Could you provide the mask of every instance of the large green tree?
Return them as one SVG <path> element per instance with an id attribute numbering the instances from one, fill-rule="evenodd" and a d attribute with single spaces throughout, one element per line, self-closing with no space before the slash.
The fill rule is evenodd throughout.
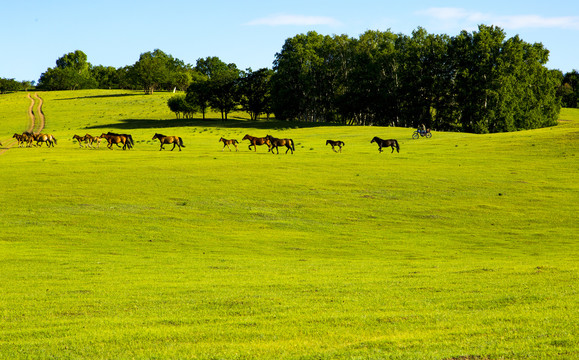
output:
<path id="1" fill-rule="evenodd" d="M 169 71 L 168 66 L 171 59 L 169 55 L 158 49 L 157 49 L 152 52 L 141 53 L 138 61 L 132 66 L 131 73 L 133 81 L 144 89 L 146 94 L 152 94 L 159 88 L 169 80 Z"/>
<path id="2" fill-rule="evenodd" d="M 264 68 L 256 71 L 249 69 L 246 71 L 240 80 L 239 86 L 240 96 L 240 102 L 241 108 L 249 114 L 252 120 L 257 120 L 261 114 L 269 112 L 271 95 L 270 86 L 270 80 L 274 70 Z"/>
<path id="3" fill-rule="evenodd" d="M 200 107 L 203 113 L 203 118 L 205 118 L 205 110 L 208 106 L 221 112 L 222 119 L 227 119 L 229 113 L 236 108 L 239 103 L 239 98 L 238 83 L 240 78 L 241 72 L 234 63 L 226 64 L 217 57 L 198 58 L 195 68 L 197 74 L 193 76 L 192 81 L 187 91 L 187 100 Z"/>
<path id="4" fill-rule="evenodd" d="M 38 85 L 39 88 L 47 90 L 70 90 L 94 88 L 97 87 L 97 83 L 91 71 L 92 66 L 87 60 L 87 55 L 79 50 L 64 55 L 56 61 L 56 67 L 47 69 L 47 71 L 41 75 Z"/>
<path id="5" fill-rule="evenodd" d="M 563 77 L 561 86 L 560 90 L 560 94 L 562 98 L 562 106 L 566 107 L 577 108 L 579 104 L 579 73 L 576 69 L 572 71 L 567 73 Z"/>

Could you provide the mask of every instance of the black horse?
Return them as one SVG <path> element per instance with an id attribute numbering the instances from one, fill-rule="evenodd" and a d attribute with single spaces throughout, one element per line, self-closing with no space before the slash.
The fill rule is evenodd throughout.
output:
<path id="1" fill-rule="evenodd" d="M 384 140 L 376 136 L 371 140 L 371 144 L 372 143 L 376 142 L 378 144 L 379 148 L 379 152 L 382 152 L 382 148 L 390 146 L 392 148 L 392 152 L 390 153 L 393 153 L 394 149 L 396 149 L 398 153 L 400 148 L 398 143 L 397 140 L 393 139 Z"/>
<path id="2" fill-rule="evenodd" d="M 335 152 L 339 152 L 334 149 L 337 145 L 339 147 L 339 151 L 340 153 L 342 149 L 342 146 L 346 145 L 345 144 L 343 141 L 337 140 L 338 141 L 331 140 L 327 140 L 326 143 L 326 147 L 329 143 L 332 147 L 332 150 Z"/>

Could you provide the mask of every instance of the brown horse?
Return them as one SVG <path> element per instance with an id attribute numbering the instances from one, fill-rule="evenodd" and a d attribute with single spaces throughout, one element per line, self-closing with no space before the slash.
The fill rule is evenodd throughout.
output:
<path id="1" fill-rule="evenodd" d="M 343 141 L 337 140 L 338 141 L 331 140 L 327 140 L 326 143 L 326 147 L 329 143 L 332 147 L 332 150 L 335 152 L 339 152 L 335 150 L 335 146 L 337 146 L 339 147 L 339 151 L 341 154 L 342 146 L 345 146 L 345 144 Z"/>
<path id="2" fill-rule="evenodd" d="M 155 134 L 152 139 L 152 140 L 157 139 L 160 141 L 161 145 L 160 147 L 160 151 L 164 149 L 163 145 L 166 144 L 173 144 L 173 148 L 170 150 L 173 151 L 176 145 L 179 147 L 179 151 L 181 151 L 181 147 L 185 147 L 185 146 L 181 137 L 175 136 L 166 136 L 161 134 L 155 133 Z"/>
<path id="3" fill-rule="evenodd" d="M 378 144 L 379 148 L 379 152 L 382 152 L 382 147 L 386 147 L 390 146 L 392 148 L 392 152 L 390 153 L 393 153 L 395 147 L 398 153 L 400 148 L 398 143 L 397 140 L 393 139 L 384 140 L 380 138 L 375 136 L 371 141 L 371 143 L 377 142 L 376 143 Z"/>
<path id="4" fill-rule="evenodd" d="M 18 147 L 22 147 L 20 146 L 25 142 L 27 142 L 28 138 L 26 138 L 21 134 L 14 133 L 13 138 L 17 140 L 18 144 Z"/>
<path id="5" fill-rule="evenodd" d="M 277 151 L 277 154 L 279 154 L 279 150 L 278 147 L 281 146 L 287 146 L 286 155 L 289 150 L 291 150 L 293 155 L 295 150 L 294 141 L 291 139 L 282 139 L 276 138 L 270 135 L 267 135 L 266 138 L 270 141 L 271 145 L 271 150 L 272 154 L 273 152 L 274 147 Z"/>
<path id="6" fill-rule="evenodd" d="M 87 147 L 90 147 L 90 143 L 88 138 L 87 137 L 88 134 L 84 136 L 81 137 L 81 136 L 75 134 L 73 137 L 73 140 L 77 140 L 81 148 L 83 147 L 82 143 L 85 142 L 87 145 Z"/>
<path id="7" fill-rule="evenodd" d="M 251 146 L 254 146 L 254 150 L 256 153 L 256 145 L 260 145 L 258 146 L 264 145 L 264 144 L 268 146 L 268 152 L 271 151 L 271 144 L 267 137 L 264 137 L 260 138 L 251 136 L 247 134 L 243 137 L 242 141 L 246 139 L 250 141 L 250 145 L 248 146 L 249 150 L 251 150 Z"/>
<path id="8" fill-rule="evenodd" d="M 224 144 L 222 151 L 224 151 L 226 145 L 231 152 L 230 144 L 231 145 L 235 146 L 237 152 L 238 150 L 238 145 L 237 147 L 238 141 L 235 139 L 226 139 L 222 137 L 219 140 L 219 142 L 223 142 Z"/>
<path id="9" fill-rule="evenodd" d="M 16 132 L 13 136 L 17 141 L 18 142 L 18 146 L 20 147 L 25 144 L 29 147 L 31 146 L 33 141 L 34 141 L 34 136 L 33 134 L 28 132 L 24 132 L 23 134 L 16 134 Z"/>
<path id="10" fill-rule="evenodd" d="M 126 145 L 128 149 L 130 149 L 134 147 L 134 142 L 132 136 L 129 134 L 121 134 L 110 132 L 106 133 L 109 135 L 118 136 L 122 136 L 126 137 Z M 101 136 L 102 138 L 102 135 Z"/>
<path id="11" fill-rule="evenodd" d="M 56 138 L 51 134 L 37 134 L 33 135 L 34 141 L 36 141 L 36 146 L 42 146 L 42 143 L 46 143 L 48 147 L 53 146 L 58 143 L 57 142 Z"/>
<path id="12" fill-rule="evenodd" d="M 93 136 L 87 133 L 85 136 L 89 144 L 90 144 L 92 148 L 94 144 L 96 141 L 97 147 L 98 148 L 100 148 L 100 143 L 102 139 L 101 137 L 97 136 Z"/>
<path id="13" fill-rule="evenodd" d="M 131 147 L 127 136 L 125 135 L 110 133 L 106 134 L 104 133 L 100 135 L 100 137 L 105 139 L 109 142 L 108 143 L 107 147 L 112 150 L 113 150 L 112 145 L 114 144 L 118 146 L 118 147 L 122 147 L 118 144 L 123 144 L 122 149 L 125 150 L 128 148 L 130 149 Z"/>
<path id="14" fill-rule="evenodd" d="M 79 144 L 79 145 L 82 149 L 82 142 L 84 142 L 85 143 L 87 147 L 93 148 L 93 144 L 96 142 L 97 143 L 97 147 L 100 147 L 100 144 L 101 138 L 97 136 L 93 136 L 87 133 L 83 136 L 75 135 L 73 136 L 73 140 L 77 140 Z"/>

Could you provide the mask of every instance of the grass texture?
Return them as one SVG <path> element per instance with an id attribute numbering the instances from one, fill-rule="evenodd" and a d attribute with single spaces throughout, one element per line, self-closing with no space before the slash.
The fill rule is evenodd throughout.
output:
<path id="1" fill-rule="evenodd" d="M 166 105 L 169 92 L 146 96 L 134 91 L 40 92 L 47 124 L 43 132 L 56 135 L 56 147 L 11 148 L 0 155 L 0 359 L 256 359 L 573 359 L 579 357 L 578 292 L 578 187 L 579 110 L 563 109 L 558 127 L 489 135 L 435 132 L 432 139 L 411 140 L 412 128 L 353 127 L 249 120 L 240 112 L 224 122 L 211 113 L 208 120 L 176 120 Z M 22 93 L 0 96 L 0 140 L 4 144 L 28 126 L 28 98 Z M 79 148 L 72 135 L 97 134 L 109 131 L 130 133 L 136 141 L 134 150 Z M 296 154 L 271 155 L 264 147 L 249 152 L 244 135 L 264 136 L 268 134 L 295 140 Z M 159 142 L 150 140 L 155 132 L 181 136 L 186 146 L 182 151 L 159 151 Z M 398 138 L 401 153 L 379 152 L 371 137 Z M 239 139 L 239 152 L 223 150 L 219 137 Z M 327 138 L 347 143 L 340 155 L 324 144 Z"/>

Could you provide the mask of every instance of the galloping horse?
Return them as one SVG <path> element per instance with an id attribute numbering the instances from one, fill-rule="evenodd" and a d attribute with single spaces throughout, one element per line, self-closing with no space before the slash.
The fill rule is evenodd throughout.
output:
<path id="1" fill-rule="evenodd" d="M 100 144 L 101 138 L 97 136 L 93 136 L 88 133 L 81 137 L 79 135 L 75 135 L 73 136 L 73 140 L 77 140 L 79 144 L 79 145 L 82 149 L 82 142 L 85 142 L 87 147 L 93 148 L 93 146 L 92 146 L 94 142 L 97 142 L 97 147 L 100 147 Z"/>
<path id="2" fill-rule="evenodd" d="M 271 151 L 271 144 L 269 140 L 265 137 L 260 138 L 251 136 L 247 134 L 243 137 L 242 141 L 246 139 L 250 141 L 250 145 L 248 146 L 249 150 L 251 150 L 251 146 L 254 146 L 254 150 L 256 153 L 256 145 L 261 145 L 259 146 L 266 144 L 268 147 L 268 151 Z"/>
<path id="3" fill-rule="evenodd" d="M 237 147 L 238 141 L 235 139 L 226 139 L 222 137 L 219 140 L 219 142 L 223 142 L 224 144 L 222 151 L 224 151 L 224 147 L 225 149 L 226 145 L 231 152 L 230 144 L 231 145 L 235 146 L 237 152 L 238 150 L 238 145 Z"/>
<path id="4" fill-rule="evenodd" d="M 331 140 L 327 140 L 326 143 L 326 147 L 329 143 L 332 147 L 332 150 L 335 152 L 339 152 L 335 150 L 335 146 L 337 146 L 339 147 L 339 151 L 341 154 L 342 146 L 345 146 L 345 144 L 344 142 L 339 140 L 335 141 Z"/>
<path id="5" fill-rule="evenodd" d="M 395 147 L 398 153 L 400 148 L 398 143 L 397 140 L 393 139 L 384 140 L 376 136 L 371 140 L 371 144 L 372 143 L 376 142 L 378 144 L 379 148 L 379 152 L 382 152 L 382 147 L 386 147 L 390 146 L 392 148 L 392 152 L 390 153 L 393 153 Z"/>
<path id="6" fill-rule="evenodd" d="M 85 142 L 87 145 L 87 147 L 90 147 L 89 139 L 87 137 L 88 134 L 84 136 L 80 137 L 80 136 L 75 134 L 73 137 L 73 140 L 77 140 L 79 144 L 79 145 L 82 149 L 82 142 Z"/>
<path id="7" fill-rule="evenodd" d="M 25 143 L 27 144 L 27 148 L 31 146 L 33 141 L 34 141 L 34 136 L 33 134 L 28 132 L 24 132 L 23 134 L 19 134 L 15 133 L 13 136 L 18 142 L 18 146 L 20 147 Z"/>
<path id="8" fill-rule="evenodd" d="M 107 147 L 112 150 L 112 145 L 115 144 L 119 147 L 121 146 L 118 144 L 123 144 L 122 150 L 123 149 L 124 150 L 128 147 L 130 150 L 131 146 L 127 137 L 127 136 L 119 134 L 110 134 L 112 133 L 106 134 L 104 133 L 100 135 L 100 137 L 105 139 L 109 142 L 108 143 Z"/>
<path id="9" fill-rule="evenodd" d="M 271 145 L 271 150 L 272 154 L 273 152 L 274 147 L 277 151 L 277 154 L 279 154 L 279 150 L 278 147 L 281 146 L 287 146 L 286 155 L 289 150 L 291 150 L 293 155 L 295 150 L 294 141 L 291 139 L 283 139 L 275 138 L 271 135 L 267 135 L 266 138 L 270 141 Z"/>
<path id="10" fill-rule="evenodd" d="M 122 136 L 126 137 L 126 145 L 128 149 L 130 149 L 134 147 L 134 142 L 132 136 L 129 134 L 121 134 L 110 132 L 106 133 L 109 135 L 118 136 Z M 102 138 L 102 135 L 101 136 Z"/>
<path id="11" fill-rule="evenodd" d="M 102 139 L 101 137 L 97 136 L 93 136 L 87 133 L 85 136 L 87 140 L 91 146 L 96 142 L 97 144 L 97 148 L 100 148 L 100 143 Z M 132 140 L 132 137 L 131 138 Z"/>
<path id="12" fill-rule="evenodd" d="M 41 147 L 43 142 L 47 143 L 47 147 L 53 146 L 58 143 L 57 142 L 56 138 L 51 134 L 35 134 L 37 135 L 33 135 L 33 137 L 36 142 L 36 146 L 40 146 Z"/>
<path id="13" fill-rule="evenodd" d="M 181 151 L 181 147 L 185 147 L 185 146 L 181 137 L 175 136 L 166 136 L 161 134 L 155 133 L 155 134 L 152 139 L 152 140 L 157 139 L 160 141 L 161 145 L 160 147 L 160 151 L 164 149 L 163 145 L 166 144 L 173 144 L 173 148 L 170 150 L 173 151 L 176 145 L 179 147 L 179 151 Z"/>
<path id="14" fill-rule="evenodd" d="M 16 139 L 18 143 L 18 147 L 22 147 L 20 146 L 29 139 L 26 138 L 26 140 L 23 135 L 15 133 L 14 132 L 13 138 L 15 138 Z"/>

